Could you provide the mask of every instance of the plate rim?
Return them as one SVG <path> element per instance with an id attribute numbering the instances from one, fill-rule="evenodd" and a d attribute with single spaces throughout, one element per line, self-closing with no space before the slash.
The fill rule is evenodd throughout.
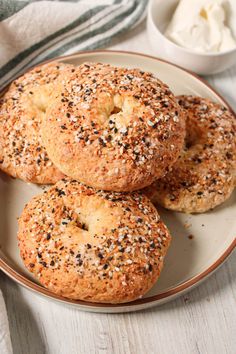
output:
<path id="1" fill-rule="evenodd" d="M 0 269 L 8 276 L 17 283 L 34 292 L 45 297 L 56 300 L 62 303 L 81 306 L 81 309 L 101 309 L 112 308 L 116 309 L 123 308 L 141 308 L 144 304 L 151 306 L 157 305 L 158 301 L 166 299 L 167 301 L 179 295 L 197 285 L 215 271 L 226 260 L 236 247 L 236 236 L 230 244 L 214 263 L 197 275 L 188 279 L 176 286 L 171 288 L 170 289 L 159 294 L 125 303 L 114 304 L 90 302 L 81 300 L 68 299 L 51 292 L 49 290 L 29 279 L 14 268 L 8 261 L 3 259 L 1 252 L 0 253 Z M 219 93 L 207 82 L 196 74 L 190 71 L 168 61 L 151 55 L 137 52 L 117 50 L 98 50 L 82 51 L 69 55 L 56 57 L 42 62 L 24 71 L 24 73 L 32 69 L 33 68 L 55 60 L 63 61 L 63 59 L 68 59 L 81 56 L 88 54 L 119 54 L 127 54 L 133 56 L 143 57 L 168 64 L 179 69 L 198 80 L 215 94 L 231 112 L 236 120 L 236 115 L 233 109 L 220 93 Z M 2 88 L 0 94 L 1 96 L 13 80 Z"/>

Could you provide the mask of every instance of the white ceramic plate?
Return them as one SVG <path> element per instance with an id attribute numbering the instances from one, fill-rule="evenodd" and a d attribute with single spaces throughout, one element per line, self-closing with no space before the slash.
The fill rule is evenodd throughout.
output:
<path id="1" fill-rule="evenodd" d="M 236 246 L 236 218 L 236 192 L 226 203 L 210 212 L 198 215 L 188 215 L 180 213 L 176 213 L 160 209 L 160 214 L 172 233 L 173 239 L 171 246 L 165 261 L 164 269 L 159 280 L 148 294 L 142 299 L 130 303 L 118 305 L 96 304 L 79 301 L 71 301 L 55 295 L 39 285 L 29 272 L 25 268 L 20 258 L 17 243 L 17 218 L 20 214 L 26 202 L 33 196 L 43 191 L 41 187 L 10 178 L 2 173 L 0 177 L 0 223 L 1 227 L 0 234 L 0 268 L 17 282 L 38 293 L 67 304 L 72 304 L 80 309 L 99 312 L 121 312 L 132 311 L 146 308 L 169 301 L 196 285 L 214 271 L 223 262 Z M 171 64 L 152 57 L 134 53 L 106 51 L 95 51 L 82 53 L 58 59 L 62 61 L 78 65 L 85 61 L 110 63 L 118 66 L 135 67 L 152 72 L 169 85 L 175 94 L 192 94 L 210 98 L 227 105 L 225 101 L 215 91 L 199 78 L 188 72 Z"/>

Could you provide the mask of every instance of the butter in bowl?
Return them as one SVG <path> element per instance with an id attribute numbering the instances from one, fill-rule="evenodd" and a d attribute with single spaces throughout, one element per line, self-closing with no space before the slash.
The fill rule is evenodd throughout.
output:
<path id="1" fill-rule="evenodd" d="M 228 68 L 236 63 L 236 2 L 233 0 L 151 0 L 149 5 L 147 22 L 149 39 L 152 47 L 153 53 L 161 58 L 165 59 L 194 72 L 205 75 L 218 73 Z"/>

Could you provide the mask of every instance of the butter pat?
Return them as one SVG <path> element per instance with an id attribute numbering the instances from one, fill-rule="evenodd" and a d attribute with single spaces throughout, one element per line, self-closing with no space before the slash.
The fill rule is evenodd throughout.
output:
<path id="1" fill-rule="evenodd" d="M 230 2 L 226 0 L 180 0 L 179 4 L 165 33 L 166 37 L 175 43 L 183 47 L 200 52 L 210 53 L 214 53 L 226 51 L 236 47 L 236 40 L 230 28 L 226 24 L 227 14 L 226 10 L 230 11 Z"/>

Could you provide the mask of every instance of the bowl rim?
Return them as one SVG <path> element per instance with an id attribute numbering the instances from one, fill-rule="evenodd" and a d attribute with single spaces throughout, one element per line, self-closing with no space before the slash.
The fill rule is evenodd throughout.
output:
<path id="1" fill-rule="evenodd" d="M 143 305 L 154 306 L 159 301 L 169 297 L 170 300 L 176 296 L 180 295 L 197 285 L 213 273 L 217 268 L 223 264 L 236 247 L 236 236 L 233 240 L 219 257 L 208 267 L 203 271 L 198 274 L 167 290 L 158 294 L 130 302 L 116 304 L 91 302 L 80 300 L 69 299 L 53 293 L 46 288 L 36 283 L 23 274 L 15 267 L 11 263 L 4 254 L 0 251 L 0 269 L 13 280 L 17 283 L 37 294 L 64 304 L 77 305 L 81 310 L 88 311 L 95 311 L 101 308 L 107 313 L 112 308 L 120 312 L 131 311 L 135 311 L 143 309 Z M 24 71 L 25 73 L 33 68 L 56 60 L 61 61 L 74 58 L 88 54 L 123 54 L 142 57 L 165 63 L 175 67 L 189 74 L 209 88 L 224 104 L 236 118 L 234 111 L 224 98 L 209 84 L 203 79 L 196 74 L 166 60 L 153 56 L 141 53 L 135 52 L 116 50 L 98 50 L 82 51 L 69 55 L 56 57 L 42 62 Z M 10 84 L 10 83 L 0 90 L 0 96 L 3 94 Z"/>
<path id="2" fill-rule="evenodd" d="M 147 18 L 147 22 L 150 21 L 153 26 L 160 36 L 170 45 L 176 50 L 182 51 L 184 53 L 192 55 L 199 57 L 209 58 L 222 57 L 228 54 L 236 54 L 236 44 L 234 48 L 225 51 L 214 53 L 209 52 L 209 53 L 202 52 L 198 52 L 188 48 L 183 47 L 177 44 L 172 41 L 162 33 L 162 32 L 158 27 L 155 22 L 153 18 L 153 9 L 154 3 L 158 0 L 150 0 L 149 4 L 148 5 Z M 168 0 L 162 0 L 164 5 Z"/>

